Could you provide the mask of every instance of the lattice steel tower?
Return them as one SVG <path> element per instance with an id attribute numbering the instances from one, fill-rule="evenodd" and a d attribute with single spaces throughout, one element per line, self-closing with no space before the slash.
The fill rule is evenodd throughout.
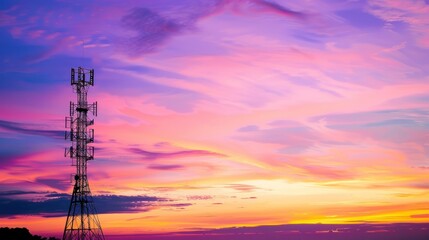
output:
<path id="1" fill-rule="evenodd" d="M 94 159 L 94 147 L 87 144 L 94 142 L 94 130 L 87 127 L 94 124 L 94 120 L 88 119 L 87 113 L 90 112 L 96 116 L 97 114 L 97 102 L 89 104 L 87 101 L 87 94 L 89 87 L 94 85 L 94 69 L 85 69 L 80 66 L 77 70 L 77 80 L 75 77 L 76 73 L 74 68 L 71 69 L 71 84 L 77 96 L 77 103 L 70 102 L 70 116 L 65 118 L 65 126 L 71 130 L 65 133 L 65 139 L 70 139 L 72 143 L 71 147 L 65 149 L 65 156 L 69 156 L 72 160 L 72 165 L 76 167 L 76 173 L 74 177 L 74 186 L 67 218 L 63 235 L 63 240 L 104 240 L 104 237 L 89 187 L 87 175 L 87 162 Z"/>

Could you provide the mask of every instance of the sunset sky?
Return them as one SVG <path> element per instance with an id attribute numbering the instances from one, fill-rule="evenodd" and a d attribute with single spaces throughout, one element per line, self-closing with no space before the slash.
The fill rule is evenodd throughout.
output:
<path id="1" fill-rule="evenodd" d="M 126 0 L 68 1 L 29 1 L 1 0 L 0 8 L 0 226 L 27 227 L 36 233 L 63 233 L 72 186 L 71 177 L 74 171 L 70 158 L 64 157 L 64 148 L 71 144 L 64 140 L 64 117 L 69 114 L 69 102 L 76 98 L 70 85 L 70 68 L 81 66 L 95 69 L 95 86 L 89 90 L 88 101 L 98 101 L 98 115 L 95 119 L 95 160 L 89 162 L 89 181 L 105 234 L 154 233 L 225 227 L 271 225 L 294 223 L 360 223 L 429 222 L 429 0 L 184 0 L 130 1 Z"/>

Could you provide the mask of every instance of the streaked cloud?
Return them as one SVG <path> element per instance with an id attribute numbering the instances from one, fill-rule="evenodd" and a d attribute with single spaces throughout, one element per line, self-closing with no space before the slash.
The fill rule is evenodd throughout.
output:
<path id="1" fill-rule="evenodd" d="M 64 131 L 53 130 L 37 129 L 33 127 L 29 124 L 25 124 L 14 122 L 2 120 L 0 120 L 0 128 L 17 133 L 24 134 L 36 135 L 54 138 L 59 138 L 64 137 Z"/>
<path id="2" fill-rule="evenodd" d="M 0 217 L 6 218 L 21 215 L 38 215 L 44 217 L 51 217 L 66 216 L 71 196 L 67 194 L 61 194 L 54 192 L 47 193 L 39 192 L 9 191 L 1 194 L 0 204 L 3 211 L 1 212 Z M 190 203 L 176 203 L 171 200 L 163 198 L 159 198 L 154 196 L 135 196 L 113 195 L 96 195 L 92 197 L 97 208 L 97 212 L 101 214 L 116 213 L 122 213 L 145 212 L 159 207 L 170 208 L 184 208 L 191 205 Z M 38 200 L 16 199 L 15 196 L 30 195 L 39 195 Z"/>
<path id="3" fill-rule="evenodd" d="M 225 156 L 225 155 L 213 152 L 202 150 L 185 150 L 173 152 L 154 152 L 148 151 L 138 148 L 129 148 L 128 150 L 132 153 L 140 155 L 142 159 L 149 160 L 154 160 L 162 158 L 177 158 L 184 157 L 203 156 Z"/>

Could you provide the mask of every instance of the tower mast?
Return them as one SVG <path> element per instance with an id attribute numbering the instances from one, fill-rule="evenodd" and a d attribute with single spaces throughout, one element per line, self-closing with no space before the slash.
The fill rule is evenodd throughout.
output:
<path id="1" fill-rule="evenodd" d="M 75 78 L 76 72 L 74 68 L 71 69 L 71 85 L 77 97 L 77 103 L 70 102 L 70 116 L 65 118 L 65 126 L 71 130 L 66 132 L 64 137 L 73 143 L 70 147 L 65 149 L 65 156 L 69 156 L 72 160 L 72 165 L 76 167 L 76 173 L 74 177 L 74 186 L 62 240 L 104 240 L 104 237 L 90 190 L 87 175 L 87 162 L 94 159 L 94 146 L 87 146 L 94 141 L 94 130 L 87 127 L 94 124 L 94 120 L 90 120 L 87 115 L 90 111 L 93 115 L 97 116 L 97 102 L 91 103 L 87 103 L 87 94 L 89 87 L 94 85 L 94 70 L 78 67 L 77 72 L 77 79 Z"/>

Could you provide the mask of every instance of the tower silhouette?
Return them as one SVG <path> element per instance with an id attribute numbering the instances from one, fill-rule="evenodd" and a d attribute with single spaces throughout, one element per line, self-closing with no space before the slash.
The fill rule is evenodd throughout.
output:
<path id="1" fill-rule="evenodd" d="M 63 235 L 63 240 L 104 240 L 104 237 L 90 190 L 87 175 L 87 162 L 94 159 L 94 147 L 87 144 L 94 142 L 94 130 L 87 127 L 94 124 L 94 120 L 90 120 L 87 115 L 90 111 L 93 115 L 97 116 L 97 102 L 89 104 L 87 101 L 87 94 L 89 87 L 94 85 L 94 70 L 78 67 L 77 72 L 77 80 L 75 77 L 76 73 L 74 68 L 71 69 L 71 84 L 77 96 L 77 103 L 70 102 L 70 116 L 65 118 L 65 127 L 71 130 L 65 132 L 65 138 L 71 140 L 72 144 L 70 147 L 65 149 L 65 156 L 69 156 L 72 160 L 72 165 L 76 167 L 76 173 L 74 177 L 74 186 Z"/>

